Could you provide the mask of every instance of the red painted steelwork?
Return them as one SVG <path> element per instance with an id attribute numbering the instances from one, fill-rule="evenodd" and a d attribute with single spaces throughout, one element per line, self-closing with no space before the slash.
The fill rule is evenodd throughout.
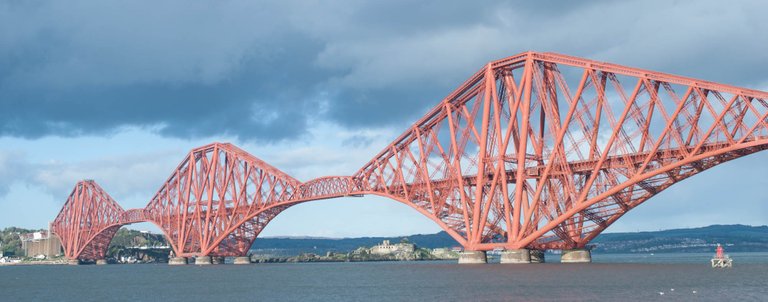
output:
<path id="1" fill-rule="evenodd" d="M 324 177 L 302 183 L 230 144 L 217 143 L 195 149 L 183 161 L 145 209 L 124 212 L 109 198 L 81 197 L 80 188 L 99 188 L 91 182 L 79 183 L 55 223 L 54 231 L 61 236 L 69 258 L 101 256 L 88 246 L 101 248 L 121 222 L 152 221 L 164 231 L 178 255 L 244 255 L 263 227 L 281 211 L 293 205 L 311 200 L 372 194 L 388 197 L 409 205 L 437 223 L 468 250 L 533 248 L 538 249 L 580 249 L 622 215 L 675 183 L 721 163 L 768 148 L 768 93 L 759 91 L 556 54 L 528 52 L 487 64 L 352 176 Z M 113 212 L 93 210 L 114 208 Z"/>
<path id="2" fill-rule="evenodd" d="M 76 184 L 72 192 L 52 224 L 52 231 L 59 236 L 66 257 L 70 259 L 104 259 L 108 245 L 114 235 L 123 223 L 119 217 L 125 212 L 113 199 L 92 180 L 84 180 Z"/>
<path id="3" fill-rule="evenodd" d="M 146 217 L 157 224 L 165 233 L 178 256 L 207 255 L 226 256 L 245 255 L 256 237 L 266 224 L 286 206 L 280 204 L 292 199 L 301 182 L 276 169 L 233 145 L 215 143 L 192 150 L 189 154 L 151 201 L 145 211 Z"/>

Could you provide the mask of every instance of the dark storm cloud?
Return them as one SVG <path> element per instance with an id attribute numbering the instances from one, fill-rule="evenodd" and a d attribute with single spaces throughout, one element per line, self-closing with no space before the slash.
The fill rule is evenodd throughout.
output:
<path id="1" fill-rule="evenodd" d="M 125 126 L 149 127 L 167 136 L 184 137 L 231 135 L 246 140 L 271 141 L 294 138 L 304 133 L 311 121 L 328 120 L 349 127 L 407 126 L 488 61 L 528 50 L 553 51 L 757 88 L 768 83 L 765 71 L 768 64 L 766 25 L 761 15 L 768 7 L 760 2 L 742 2 L 725 7 L 719 2 L 630 1 L 617 3 L 606 1 L 585 3 L 573 1 L 514 2 L 382 1 L 360 2 L 194 2 L 163 1 L 150 4 L 89 2 L 18 2 L 0 4 L 0 135 L 26 137 L 53 135 L 109 134 Z"/>
<path id="2" fill-rule="evenodd" d="M 77 5 L 47 3 L 39 7 L 6 4 L 0 41 L 0 89 L 0 134 L 33 138 L 49 135 L 75 136 L 86 133 L 108 133 L 123 126 L 155 127 L 163 134 L 182 137 L 228 134 L 245 138 L 263 138 L 270 140 L 296 136 L 305 130 L 307 114 L 316 111 L 316 102 L 313 98 L 317 83 L 328 76 L 322 71 L 308 68 L 323 45 L 297 31 L 280 31 L 280 27 L 268 20 L 271 11 L 276 13 L 283 8 L 227 6 L 162 5 L 155 7 L 119 5 L 96 8 Z"/>
<path id="3" fill-rule="evenodd" d="M 307 113 L 316 111 L 317 103 L 309 97 L 317 90 L 312 86 L 326 76 L 319 72 L 309 73 L 301 66 L 312 61 L 311 53 L 318 46 L 304 42 L 303 48 L 292 52 L 290 56 L 275 56 L 266 60 L 244 59 L 239 64 L 239 68 L 225 79 L 211 84 L 192 81 L 166 82 L 137 82 L 121 84 L 78 85 L 61 88 L 35 89 L 8 87 L 2 90 L 4 103 L 14 110 L 0 110 L 0 121 L 4 122 L 3 131 L 7 134 L 35 137 L 51 134 L 60 135 L 77 135 L 85 132 L 106 133 L 123 125 L 161 126 L 160 132 L 171 136 L 188 137 L 230 134 L 246 138 L 260 137 L 270 139 L 295 136 L 305 130 Z"/>

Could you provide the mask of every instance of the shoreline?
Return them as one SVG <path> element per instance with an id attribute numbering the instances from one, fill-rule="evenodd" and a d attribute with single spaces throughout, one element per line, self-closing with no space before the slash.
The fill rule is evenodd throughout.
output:
<path id="1" fill-rule="evenodd" d="M 30 261 L 12 262 L 0 263 L 0 266 L 20 266 L 33 265 L 31 266 L 40 265 L 67 265 L 67 261 L 60 261 L 56 260 L 58 261 Z"/>

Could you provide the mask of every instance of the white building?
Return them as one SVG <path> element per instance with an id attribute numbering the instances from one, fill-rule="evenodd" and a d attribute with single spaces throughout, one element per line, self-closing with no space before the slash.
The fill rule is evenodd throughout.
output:
<path id="1" fill-rule="evenodd" d="M 390 240 L 384 240 L 382 243 L 372 247 L 370 251 L 371 254 L 380 255 L 384 255 L 396 253 L 401 252 L 412 253 L 415 249 L 415 245 L 410 243 L 404 243 L 390 244 Z"/>

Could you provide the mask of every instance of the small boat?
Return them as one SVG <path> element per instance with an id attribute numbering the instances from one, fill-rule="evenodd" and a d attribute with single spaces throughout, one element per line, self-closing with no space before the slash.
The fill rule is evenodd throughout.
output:
<path id="1" fill-rule="evenodd" d="M 717 244 L 716 252 L 715 256 L 711 259 L 711 264 L 712 268 L 731 268 L 733 260 L 726 254 L 724 254 L 724 251 L 723 247 L 719 244 Z"/>

